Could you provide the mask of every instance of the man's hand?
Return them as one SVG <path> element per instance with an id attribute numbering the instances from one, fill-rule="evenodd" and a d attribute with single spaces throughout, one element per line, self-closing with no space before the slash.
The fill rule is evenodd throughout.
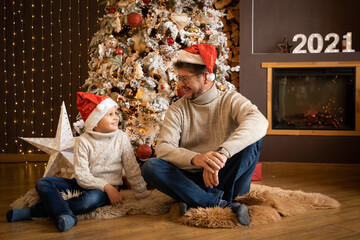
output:
<path id="1" fill-rule="evenodd" d="M 206 186 L 212 188 L 215 186 L 217 186 L 219 184 L 218 177 L 218 171 L 213 172 L 215 173 L 210 173 L 209 171 L 205 170 L 203 172 L 203 178 L 205 185 Z"/>
<path id="2" fill-rule="evenodd" d="M 205 153 L 196 155 L 191 161 L 192 164 L 196 166 L 200 166 L 204 168 L 203 173 L 203 179 L 206 186 L 209 187 L 213 188 L 213 187 L 218 185 L 219 184 L 218 175 L 219 170 L 224 167 L 227 160 L 226 156 L 217 152 L 210 151 L 212 152 L 210 152 Z"/>
<path id="3" fill-rule="evenodd" d="M 205 153 L 196 155 L 191 161 L 191 162 L 193 165 L 203 167 L 203 168 L 211 173 L 214 173 L 224 167 L 227 159 L 224 155 L 217 152 L 210 151 L 210 152 Z"/>
<path id="4" fill-rule="evenodd" d="M 105 184 L 104 190 L 107 194 L 109 198 L 112 205 L 123 202 L 122 201 L 122 198 L 119 191 L 113 186 L 109 184 L 107 184 L 106 186 Z"/>

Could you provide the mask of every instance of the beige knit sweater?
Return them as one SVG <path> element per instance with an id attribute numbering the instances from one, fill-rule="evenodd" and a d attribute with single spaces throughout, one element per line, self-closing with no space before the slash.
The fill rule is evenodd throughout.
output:
<path id="1" fill-rule="evenodd" d="M 230 157 L 262 138 L 266 133 L 268 122 L 256 106 L 238 92 L 230 91 L 223 92 L 217 89 L 215 83 L 208 91 L 197 98 L 193 100 L 189 100 L 184 97 L 171 105 L 166 114 L 156 147 L 156 151 L 157 157 L 164 159 L 183 169 L 194 170 L 200 168 L 191 164 L 191 159 L 199 153 L 204 153 L 210 151 L 217 151 L 223 148 L 229 152 Z"/>
<path id="2" fill-rule="evenodd" d="M 77 183 L 82 187 L 88 189 L 99 189 L 103 191 L 106 184 L 117 186 L 123 184 L 122 177 L 124 169 L 132 190 L 137 198 L 145 198 L 148 194 L 145 182 L 142 177 L 139 166 L 137 162 L 127 134 L 120 130 L 115 131 L 110 133 L 102 133 L 91 131 L 82 134 L 76 141 L 74 149 L 74 170 Z"/>

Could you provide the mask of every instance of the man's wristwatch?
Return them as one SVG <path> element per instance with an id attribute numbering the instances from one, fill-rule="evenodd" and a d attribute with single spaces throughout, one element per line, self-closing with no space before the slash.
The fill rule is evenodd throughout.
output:
<path id="1" fill-rule="evenodd" d="M 225 148 L 221 148 L 218 152 L 221 154 L 223 154 L 223 155 L 227 157 L 225 158 L 230 158 L 230 154 Z"/>

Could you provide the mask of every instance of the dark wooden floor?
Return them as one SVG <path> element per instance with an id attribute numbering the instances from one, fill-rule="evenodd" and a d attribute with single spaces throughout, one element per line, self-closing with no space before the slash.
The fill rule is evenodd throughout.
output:
<path id="1" fill-rule="evenodd" d="M 185 226 L 172 221 L 168 214 L 160 216 L 128 216 L 111 220 L 82 220 L 68 232 L 60 233 L 49 220 L 35 220 L 10 223 L 6 221 L 5 214 L 9 209 L 9 204 L 29 190 L 42 175 L 45 167 L 43 163 L 20 163 L 12 164 L 0 163 L 0 239 L 33 239 L 37 240 L 52 239 L 144 239 L 236 239 L 324 239 L 328 240 L 337 239 L 360 239 L 360 165 L 326 164 L 292 163 L 263 163 L 263 180 L 255 183 L 293 190 L 302 190 L 308 192 L 317 192 L 325 194 L 338 200 L 342 205 L 341 210 L 316 210 L 296 216 L 283 218 L 282 222 L 241 229 L 207 229 Z"/>

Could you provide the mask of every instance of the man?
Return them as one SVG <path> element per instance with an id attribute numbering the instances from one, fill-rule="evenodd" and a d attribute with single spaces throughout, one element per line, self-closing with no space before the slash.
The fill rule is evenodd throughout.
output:
<path id="1" fill-rule="evenodd" d="M 217 52 L 214 46 L 207 44 L 199 44 L 180 51 L 178 59 L 174 66 L 178 73 L 179 81 L 179 87 L 185 91 L 184 97 L 171 105 L 166 114 L 161 131 L 158 138 L 156 149 L 157 158 L 153 158 L 146 161 L 142 168 L 142 174 L 146 182 L 179 202 L 180 214 L 184 214 L 188 208 L 205 207 L 230 207 L 236 215 L 239 222 L 244 225 L 249 225 L 250 221 L 246 205 L 232 202 L 235 197 L 248 193 L 250 189 L 251 178 L 258 161 L 262 142 L 261 138 L 265 135 L 268 123 L 257 107 L 239 93 L 230 91 L 224 92 L 217 89 L 214 83 L 216 68 L 216 63 Z"/>

